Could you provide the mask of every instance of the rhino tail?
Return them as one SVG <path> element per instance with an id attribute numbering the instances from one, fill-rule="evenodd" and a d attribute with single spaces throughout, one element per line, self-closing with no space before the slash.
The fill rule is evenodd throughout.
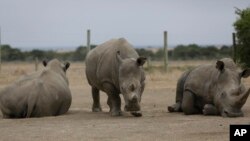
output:
<path id="1" fill-rule="evenodd" d="M 184 85 L 188 76 L 191 71 L 191 70 L 184 72 L 182 76 L 179 79 L 177 83 L 176 94 L 176 103 L 171 106 L 168 106 L 168 111 L 171 112 L 182 112 L 181 106 L 183 97 L 184 89 Z"/>

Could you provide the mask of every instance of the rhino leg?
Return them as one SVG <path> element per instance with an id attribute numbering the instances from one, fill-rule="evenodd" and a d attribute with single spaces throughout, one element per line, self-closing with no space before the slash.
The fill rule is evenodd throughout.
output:
<path id="1" fill-rule="evenodd" d="M 114 86 L 110 83 L 107 82 L 103 84 L 104 90 L 107 93 L 108 97 L 107 104 L 108 104 L 110 108 L 110 112 L 111 116 L 120 116 L 122 115 L 121 108 L 121 99 L 118 92 L 116 90 Z"/>
<path id="2" fill-rule="evenodd" d="M 113 116 L 121 116 L 122 115 L 121 108 L 121 99 L 119 95 L 120 94 L 110 94 L 109 97 L 110 97 L 111 105 L 111 109 L 110 109 L 112 117 Z"/>
<path id="3" fill-rule="evenodd" d="M 120 116 L 122 115 L 121 108 L 121 100 L 119 95 L 117 94 L 119 96 L 110 96 L 114 94 L 108 94 L 108 98 L 107 103 L 110 109 L 109 113 L 110 112 L 112 116 Z"/>
<path id="4" fill-rule="evenodd" d="M 188 76 L 191 71 L 188 71 L 184 73 L 179 79 L 177 83 L 176 94 L 176 103 L 171 106 L 168 106 L 168 111 L 171 112 L 182 112 L 181 106 L 182 104 L 184 89 L 184 85 L 186 80 Z"/>
<path id="5" fill-rule="evenodd" d="M 94 87 L 92 87 L 92 94 L 93 102 L 92 111 L 94 112 L 98 112 L 102 111 L 102 109 L 100 103 L 100 94 L 98 89 Z"/>
<path id="6" fill-rule="evenodd" d="M 195 96 L 192 92 L 188 91 L 185 91 L 183 95 L 183 98 L 181 107 L 184 113 L 184 114 L 188 115 L 195 114 L 199 114 L 200 112 L 195 106 Z"/>
<path id="7" fill-rule="evenodd" d="M 108 98 L 107 103 L 110 109 L 109 113 L 110 112 L 112 111 L 112 106 L 111 97 L 109 95 Z"/>
<path id="8" fill-rule="evenodd" d="M 219 113 L 219 112 L 215 106 L 211 104 L 206 104 L 203 109 L 202 111 L 204 115 L 218 115 Z"/>

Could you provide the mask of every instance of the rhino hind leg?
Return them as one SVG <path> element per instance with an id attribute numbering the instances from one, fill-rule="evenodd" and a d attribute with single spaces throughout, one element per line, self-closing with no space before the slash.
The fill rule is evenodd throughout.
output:
<path id="1" fill-rule="evenodd" d="M 101 112 L 102 110 L 100 103 L 100 96 L 99 89 L 98 89 L 94 87 L 92 87 L 92 94 L 93 102 L 92 111 L 95 112 Z"/>
<path id="2" fill-rule="evenodd" d="M 199 109 L 195 106 L 195 96 L 192 92 L 188 91 L 185 91 L 183 95 L 183 98 L 181 107 L 184 113 L 184 114 L 188 115 L 197 114 L 201 113 Z"/>
<path id="3" fill-rule="evenodd" d="M 182 103 L 184 91 L 184 85 L 188 76 L 191 71 L 192 70 L 184 72 L 182 76 L 178 79 L 176 91 L 176 103 L 171 106 L 168 106 L 168 111 L 171 112 L 182 112 Z"/>

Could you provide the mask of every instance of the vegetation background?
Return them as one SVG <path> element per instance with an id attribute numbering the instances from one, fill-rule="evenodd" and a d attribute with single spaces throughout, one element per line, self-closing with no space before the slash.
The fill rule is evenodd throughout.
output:
<path id="1" fill-rule="evenodd" d="M 238 43 L 236 53 L 237 53 L 236 57 L 237 61 L 243 65 L 243 67 L 250 67 L 250 8 L 245 8 L 247 9 L 241 10 L 237 9 L 236 12 L 237 15 L 239 16 L 237 21 L 234 24 L 238 41 Z"/>
<path id="2" fill-rule="evenodd" d="M 33 61 L 36 57 L 40 60 L 47 59 L 58 58 L 63 60 L 76 61 L 84 61 L 87 53 L 87 48 L 84 46 L 79 46 L 75 51 L 59 52 L 52 50 L 48 50 L 48 51 L 36 49 L 29 51 L 21 51 L 20 49 L 11 47 L 10 45 L 2 45 L 2 60 L 5 61 Z M 170 60 L 206 60 L 217 59 L 225 57 L 230 57 L 232 53 L 231 48 L 231 46 L 225 46 L 227 45 L 222 46 L 219 48 L 215 46 L 200 46 L 195 44 L 192 44 L 188 45 L 179 45 L 172 49 L 168 50 L 168 55 Z M 163 49 L 159 48 L 155 51 L 151 48 L 136 48 L 136 52 L 137 51 L 139 55 L 148 57 L 152 60 L 157 61 L 163 60 L 164 54 L 164 53 Z M 96 45 L 92 45 L 91 48 L 97 47 L 96 46 Z"/>

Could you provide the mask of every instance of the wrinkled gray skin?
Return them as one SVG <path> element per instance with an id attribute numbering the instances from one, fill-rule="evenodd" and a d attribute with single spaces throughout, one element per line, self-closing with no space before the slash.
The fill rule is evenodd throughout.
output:
<path id="1" fill-rule="evenodd" d="M 220 115 L 224 117 L 238 117 L 243 116 L 241 109 L 245 103 L 250 93 L 250 88 L 246 89 L 241 82 L 241 78 L 247 78 L 250 74 L 250 69 L 246 69 L 242 71 L 238 70 L 236 65 L 233 60 L 228 58 L 224 58 L 211 65 L 203 65 L 196 68 L 190 71 L 184 73 L 179 80 L 177 84 L 176 100 L 176 104 L 168 107 L 169 112 L 183 112 L 188 115 L 193 114 L 199 114 L 203 113 L 205 115 Z"/>
<path id="2" fill-rule="evenodd" d="M 102 111 L 100 103 L 99 94 L 99 90 L 104 91 L 108 96 L 107 104 L 108 104 L 110 108 L 110 112 L 112 116 L 121 116 L 121 104 L 120 93 L 123 95 L 125 103 L 125 111 L 130 111 L 135 116 L 141 116 L 140 109 L 140 104 L 141 98 L 144 88 L 145 75 L 142 67 L 146 60 L 147 59 L 143 57 L 139 57 L 137 53 L 132 46 L 123 38 L 118 39 L 113 39 L 106 42 L 102 44 L 91 50 L 88 54 L 86 58 L 86 76 L 90 85 L 91 85 L 92 89 L 93 104 L 92 111 L 97 112 Z"/>
<path id="3" fill-rule="evenodd" d="M 23 76 L 12 84 L 8 86 L 0 92 L 0 108 L 3 114 L 3 118 L 23 118 L 36 117 L 51 116 L 55 116 L 63 114 L 67 112 L 71 104 L 71 94 L 70 90 L 68 86 L 68 80 L 66 77 L 66 71 L 70 65 L 69 63 L 62 64 L 56 59 L 55 59 L 47 63 L 45 60 L 43 63 L 46 68 L 38 72 L 34 72 L 34 73 Z"/>

